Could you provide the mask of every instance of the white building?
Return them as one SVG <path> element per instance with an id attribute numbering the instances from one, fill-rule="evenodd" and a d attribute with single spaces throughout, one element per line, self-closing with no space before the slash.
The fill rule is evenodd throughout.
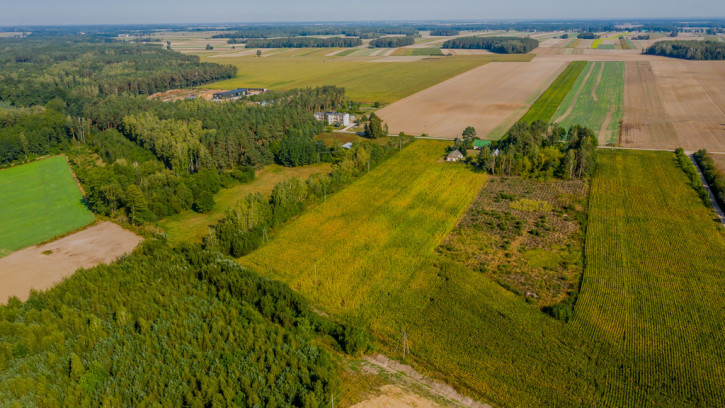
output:
<path id="1" fill-rule="evenodd" d="M 463 154 L 459 151 L 458 150 L 454 150 L 446 157 L 446 161 L 453 162 L 455 162 L 463 159 L 464 158 Z"/>

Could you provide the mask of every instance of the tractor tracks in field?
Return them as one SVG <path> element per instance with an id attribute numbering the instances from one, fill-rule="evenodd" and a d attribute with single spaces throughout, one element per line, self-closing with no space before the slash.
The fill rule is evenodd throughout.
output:
<path id="1" fill-rule="evenodd" d="M 555 120 L 554 121 L 555 123 L 559 123 L 563 120 L 567 118 L 572 112 L 575 106 L 580 94 L 588 80 L 596 64 L 591 64 L 589 69 L 586 75 L 583 79 L 581 85 L 577 90 L 573 97 L 571 102 L 565 113 Z"/>

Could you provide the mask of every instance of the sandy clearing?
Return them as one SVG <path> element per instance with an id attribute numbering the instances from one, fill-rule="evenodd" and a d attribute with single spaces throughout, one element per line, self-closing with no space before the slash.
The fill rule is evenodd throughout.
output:
<path id="1" fill-rule="evenodd" d="M 725 151 L 725 99 L 722 95 L 725 91 L 725 61 L 671 61 L 652 61 L 651 64 L 663 105 L 669 119 L 677 132 L 678 138 L 678 145 L 688 150 L 696 150 L 703 148 L 715 151 Z M 669 145 L 656 147 L 678 147 Z"/>
<path id="2" fill-rule="evenodd" d="M 426 408 L 442 407 L 433 401 L 407 391 L 395 385 L 386 385 L 380 388 L 381 394 L 367 400 L 354 405 L 350 408 L 405 408 L 409 407 Z"/>
<path id="3" fill-rule="evenodd" d="M 24 301 L 28 298 L 31 289 L 44 290 L 51 287 L 80 268 L 89 268 L 101 263 L 109 263 L 134 249 L 143 238 L 111 222 L 102 222 L 88 228 L 51 242 L 37 246 L 33 246 L 13 253 L 0 259 L 0 293 L 0 303 L 6 302 L 9 297 L 16 296 Z M 42 252 L 52 251 L 46 255 Z"/>
<path id="4" fill-rule="evenodd" d="M 650 148 L 659 146 L 673 148 L 678 142 L 677 133 L 669 120 L 664 108 L 652 68 L 651 63 L 646 61 L 628 62 L 625 65 L 624 112 L 620 142 L 622 146 Z"/>
<path id="5" fill-rule="evenodd" d="M 541 93 L 552 83 L 565 66 L 563 62 L 494 62 L 476 68 L 424 90 L 381 109 L 376 113 L 388 124 L 391 135 L 402 131 L 409 134 L 418 135 L 425 133 L 429 136 L 452 139 L 458 137 L 467 126 L 475 127 L 479 137 L 500 138 L 511 125 L 520 118 Z"/>

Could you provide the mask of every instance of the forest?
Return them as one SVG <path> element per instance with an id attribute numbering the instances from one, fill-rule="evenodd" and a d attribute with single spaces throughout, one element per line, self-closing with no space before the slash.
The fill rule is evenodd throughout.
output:
<path id="1" fill-rule="evenodd" d="M 192 245 L 173 248 L 162 239 L 148 239 L 131 255 L 116 263 L 80 271 L 56 287 L 44 293 L 35 293 L 23 304 L 15 298 L 0 308 L 0 402 L 14 401 L 29 406 L 59 405 L 68 406 L 135 406 L 152 401 L 170 401 L 186 406 L 242 406 L 315 407 L 328 404 L 332 396 L 340 392 L 340 382 L 330 350 L 356 355 L 368 348 L 367 334 L 357 329 L 336 323 L 313 312 L 305 299 L 284 284 L 259 277 L 255 272 L 243 268 L 217 252 Z"/>
<path id="2" fill-rule="evenodd" d="M 399 37 L 387 37 L 375 39 L 371 41 L 369 46 L 372 48 L 395 48 L 412 45 L 415 43 L 415 38 L 411 36 L 407 36 L 403 37 L 397 36 Z"/>
<path id="3" fill-rule="evenodd" d="M 214 35 L 213 38 L 246 39 L 280 37 L 289 37 L 323 35 L 344 35 L 348 37 L 357 37 L 366 39 L 373 38 L 377 38 L 383 35 L 417 35 L 418 31 L 415 27 L 396 25 L 388 25 L 380 26 L 359 24 L 361 25 L 341 26 L 264 26 L 246 27 L 239 29 L 234 28 L 229 31 Z"/>
<path id="4" fill-rule="evenodd" d="M 199 57 L 165 50 L 155 45 L 88 42 L 75 37 L 66 38 L 36 39 L 0 39 L 0 102 L 23 107 L 46 104 L 56 98 L 66 105 L 70 114 L 79 115 L 84 103 L 97 96 L 117 95 L 127 92 L 146 95 L 170 89 L 195 86 L 207 83 L 236 77 L 237 70 L 235 66 L 200 62 Z"/>
<path id="5" fill-rule="evenodd" d="M 492 52 L 504 54 L 516 54 L 527 53 L 538 47 L 539 42 L 537 40 L 530 38 L 506 37 L 465 37 L 448 40 L 442 46 L 442 48 L 457 49 L 484 49 Z"/>
<path id="6" fill-rule="evenodd" d="M 581 32 L 577 34 L 577 38 L 582 39 L 598 39 L 599 37 L 600 36 L 592 32 Z"/>
<path id="7" fill-rule="evenodd" d="M 712 41 L 708 40 L 702 41 L 684 41 L 671 40 L 667 41 L 660 41 L 653 44 L 642 52 L 647 54 L 665 56 L 669 57 L 693 60 L 721 60 L 725 59 L 725 43 L 718 41 Z"/>
<path id="8" fill-rule="evenodd" d="M 344 47 L 342 48 L 354 47 L 362 45 L 362 40 L 358 38 L 332 37 L 327 38 L 309 37 L 290 37 L 286 38 L 260 39 L 246 40 L 246 48 L 306 48 L 311 47 L 315 48 L 332 47 Z"/>

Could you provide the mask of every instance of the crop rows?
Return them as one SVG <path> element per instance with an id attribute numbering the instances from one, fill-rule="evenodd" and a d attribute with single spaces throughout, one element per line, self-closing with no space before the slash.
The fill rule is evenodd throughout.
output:
<path id="1" fill-rule="evenodd" d="M 558 108 L 562 101 L 568 93 L 587 64 L 585 61 L 577 61 L 569 64 L 569 65 L 543 94 L 536 101 L 522 118 L 521 121 L 530 122 L 538 120 L 548 123 Z"/>

